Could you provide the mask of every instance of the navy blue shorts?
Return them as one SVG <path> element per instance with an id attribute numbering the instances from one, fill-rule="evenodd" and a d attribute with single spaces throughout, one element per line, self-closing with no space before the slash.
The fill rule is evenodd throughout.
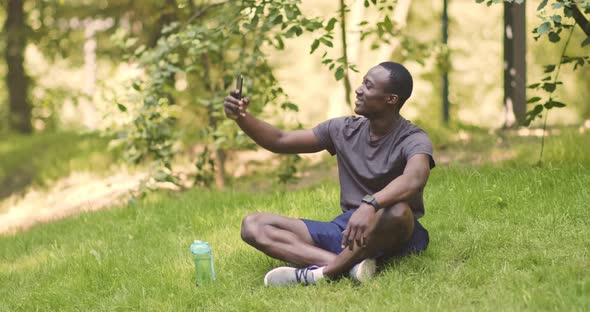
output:
<path id="1" fill-rule="evenodd" d="M 341 244 L 343 238 L 342 233 L 345 229 L 348 222 L 355 210 L 351 210 L 337 216 L 333 221 L 325 222 L 305 219 L 301 219 L 306 225 L 316 246 L 325 250 L 338 254 L 342 251 Z M 404 244 L 399 250 L 394 253 L 385 254 L 384 252 L 380 252 L 376 258 L 380 263 L 394 257 L 399 257 L 413 254 L 417 254 L 423 251 L 427 248 L 429 241 L 429 235 L 427 230 L 415 219 L 415 224 L 413 233 L 409 241 Z"/>

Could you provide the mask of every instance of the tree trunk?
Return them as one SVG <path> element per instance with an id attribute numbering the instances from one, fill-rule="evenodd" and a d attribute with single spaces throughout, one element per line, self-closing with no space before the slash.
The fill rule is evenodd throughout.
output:
<path id="1" fill-rule="evenodd" d="M 351 5 L 347 20 L 340 18 L 344 25 L 341 25 L 341 32 L 343 26 L 346 33 L 345 44 L 343 39 L 343 49 L 346 49 L 347 63 L 354 64 L 358 67 L 362 66 L 360 55 L 361 44 L 360 39 L 360 30 L 359 23 L 363 20 L 365 9 L 363 0 L 355 0 Z M 343 83 L 344 88 L 340 88 L 330 97 L 328 113 L 326 117 L 333 117 L 347 115 L 354 111 L 354 106 L 352 103 L 348 104 L 351 96 L 354 96 L 352 84 L 356 84 L 358 79 L 356 71 L 346 71 L 349 86 L 349 90 Z"/>
<path id="2" fill-rule="evenodd" d="M 32 133 L 31 114 L 31 106 L 28 100 L 28 78 L 26 75 L 24 67 L 24 56 L 26 44 L 26 37 L 25 18 L 23 4 L 24 0 L 8 0 L 7 9 L 7 18 L 5 24 L 6 43 L 5 54 L 5 58 L 8 68 L 8 72 L 6 78 L 6 82 L 9 95 L 9 104 L 10 110 L 9 123 L 11 128 L 21 133 Z"/>
<path id="3" fill-rule="evenodd" d="M 518 125 L 522 125 L 525 119 L 526 109 L 526 27 L 526 14 L 525 16 L 526 1 L 520 4 L 504 2 L 504 85 L 505 127 L 512 127 Z"/>
<path id="4" fill-rule="evenodd" d="M 349 75 L 349 62 L 347 50 L 346 21 L 346 6 L 344 0 L 340 0 L 339 8 L 340 14 L 340 25 L 342 45 L 342 52 L 344 60 L 343 67 L 344 65 L 344 72 L 343 83 L 345 91 L 345 98 L 347 107 L 351 109 L 351 113 L 355 110 L 352 104 L 351 98 L 352 92 L 351 85 Z"/>
<path id="5" fill-rule="evenodd" d="M 217 148 L 215 150 L 215 160 L 214 158 L 215 166 L 215 183 L 217 188 L 220 189 L 224 189 L 225 185 L 225 152 L 223 149 Z"/>
<path id="6" fill-rule="evenodd" d="M 443 118 L 443 124 L 448 125 L 450 117 L 449 110 L 450 110 L 449 93 L 449 66 L 444 66 L 444 71 L 442 74 L 442 86 Z M 445 48 L 448 47 L 448 0 L 443 0 L 442 28 L 442 42 Z M 448 49 L 445 50 L 448 51 Z M 448 55 L 445 56 L 448 57 Z"/>
<path id="7" fill-rule="evenodd" d="M 216 147 L 214 153 L 214 174 L 216 187 L 219 189 L 223 189 L 225 186 L 225 151 L 222 149 Z M 201 62 L 204 69 L 204 73 L 203 82 L 206 90 L 211 94 L 213 94 L 215 89 L 214 84 L 211 80 L 210 63 L 209 57 L 205 52 L 201 56 Z M 213 133 L 217 128 L 217 120 L 213 113 L 213 106 L 211 103 L 207 108 L 208 124 Z"/>

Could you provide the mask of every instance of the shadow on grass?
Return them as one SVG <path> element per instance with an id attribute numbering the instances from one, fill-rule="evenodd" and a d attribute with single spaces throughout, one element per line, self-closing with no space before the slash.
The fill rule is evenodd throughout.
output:
<path id="1" fill-rule="evenodd" d="M 11 173 L 11 174 L 5 177 L 0 180 L 0 200 L 1 200 L 11 195 L 25 190 L 33 181 L 36 174 L 36 170 L 31 166 L 27 167 L 23 167 L 15 168 Z"/>

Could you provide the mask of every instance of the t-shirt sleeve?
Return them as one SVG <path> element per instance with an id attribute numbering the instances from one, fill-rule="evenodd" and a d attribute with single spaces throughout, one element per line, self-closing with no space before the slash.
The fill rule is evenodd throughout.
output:
<path id="1" fill-rule="evenodd" d="M 419 154 L 425 154 L 429 156 L 430 169 L 434 168 L 435 164 L 433 156 L 433 148 L 432 143 L 430 139 L 426 133 L 422 131 L 419 131 L 412 134 L 405 140 L 405 144 L 403 150 L 403 154 L 407 162 L 412 156 Z"/>
<path id="2" fill-rule="evenodd" d="M 328 151 L 332 156 L 336 154 L 336 151 L 333 139 L 331 133 L 335 133 L 337 125 L 337 119 L 330 119 L 319 124 L 315 127 L 312 130 L 314 134 L 319 141 L 322 147 Z"/>

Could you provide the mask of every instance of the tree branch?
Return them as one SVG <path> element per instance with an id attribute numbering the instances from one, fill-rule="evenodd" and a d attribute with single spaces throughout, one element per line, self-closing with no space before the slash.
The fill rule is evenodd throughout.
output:
<path id="1" fill-rule="evenodd" d="M 578 25 L 580 26 L 586 35 L 586 36 L 590 37 L 590 23 L 583 14 L 580 10 L 575 3 L 571 3 L 571 7 L 573 15 L 573 17 Z"/>
<path id="2" fill-rule="evenodd" d="M 203 16 L 211 9 L 224 5 L 230 1 L 223 1 L 225 2 L 220 2 L 211 4 L 202 8 L 202 9 L 198 11 L 189 18 L 185 24 L 189 24 L 194 20 L 199 18 Z"/>

